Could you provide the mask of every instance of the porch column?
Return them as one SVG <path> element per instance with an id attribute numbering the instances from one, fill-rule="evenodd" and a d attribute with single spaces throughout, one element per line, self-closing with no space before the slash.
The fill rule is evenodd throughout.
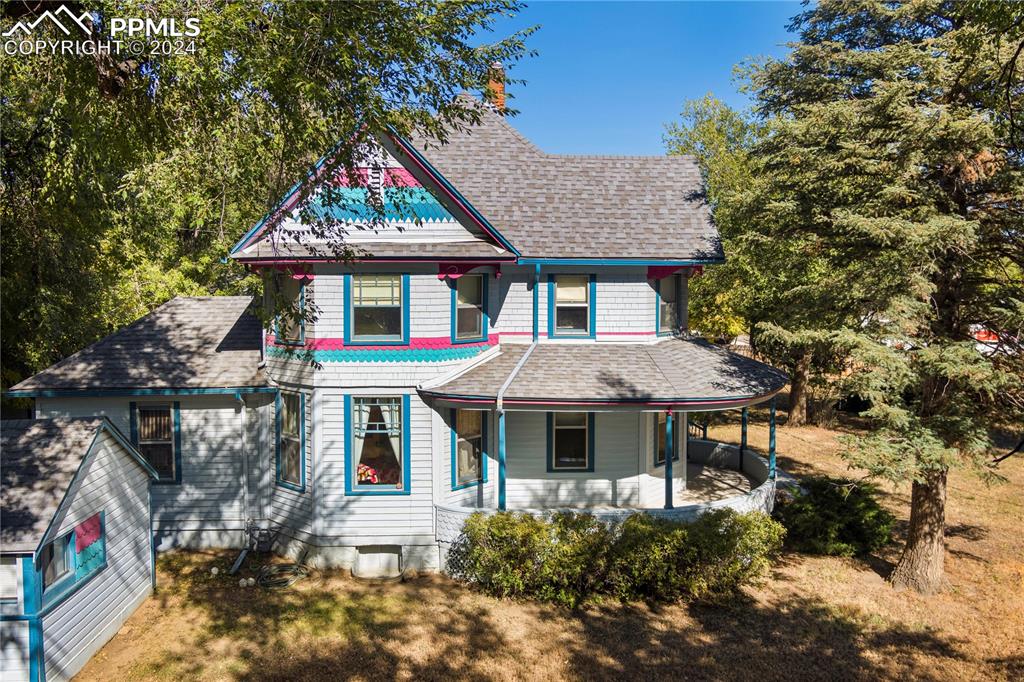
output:
<path id="1" fill-rule="evenodd" d="M 501 512 L 506 510 L 506 448 L 505 411 L 501 409 L 497 411 L 498 427 L 498 480 L 497 484 L 498 488 L 498 508 Z"/>
<path id="2" fill-rule="evenodd" d="M 743 407 L 741 415 L 741 441 L 740 446 L 739 471 L 743 472 L 744 468 L 743 463 L 745 452 L 747 445 L 748 413 L 748 407 Z"/>
<path id="3" fill-rule="evenodd" d="M 775 398 L 773 397 L 770 402 L 769 409 L 769 477 L 772 481 L 776 479 L 776 409 Z"/>
<path id="4" fill-rule="evenodd" d="M 666 433 L 665 456 L 665 467 L 664 471 L 665 479 L 665 509 L 672 509 L 674 505 L 673 494 L 673 456 L 674 451 L 673 444 L 673 414 L 672 410 L 668 410 L 666 414 Z"/>

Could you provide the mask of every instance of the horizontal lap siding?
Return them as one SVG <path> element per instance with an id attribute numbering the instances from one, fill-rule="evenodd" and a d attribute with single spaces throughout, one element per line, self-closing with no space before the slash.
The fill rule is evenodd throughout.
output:
<path id="1" fill-rule="evenodd" d="M 180 485 L 153 485 L 153 505 L 154 521 L 158 527 L 174 528 L 181 527 L 195 528 L 205 524 L 223 527 L 240 528 L 244 525 L 243 428 L 237 401 L 231 396 L 187 396 L 156 399 L 138 398 L 75 398 L 41 399 L 37 401 L 38 417 L 75 416 L 107 416 L 126 437 L 130 437 L 129 402 L 179 402 L 181 409 L 182 481 Z M 255 451 L 247 444 L 250 453 Z"/>
<path id="2" fill-rule="evenodd" d="M 0 682 L 22 682 L 29 679 L 29 629 L 27 621 L 8 621 L 0 623 Z"/>
<path id="3" fill-rule="evenodd" d="M 414 393 L 410 397 L 410 431 L 411 493 L 407 495 L 345 496 L 345 462 L 344 393 L 340 391 L 325 391 L 323 397 L 323 439 L 320 480 L 322 487 L 318 494 L 322 504 L 319 509 L 321 541 L 329 545 L 331 538 L 352 538 L 369 544 L 376 538 L 391 536 L 433 535 L 432 455 L 431 410 Z M 380 391 L 359 393 L 363 395 L 396 395 L 400 392 Z"/>
<path id="4" fill-rule="evenodd" d="M 107 566 L 42 619 L 47 680 L 67 679 L 75 674 L 94 652 L 108 640 L 151 589 L 151 556 L 147 494 L 148 478 L 144 471 L 124 454 L 107 433 L 102 435 L 105 440 L 91 464 L 82 472 L 81 485 L 75 490 L 67 514 L 60 520 L 58 536 L 102 510 L 105 516 Z"/>
<path id="5" fill-rule="evenodd" d="M 551 506 L 600 506 L 633 505 L 638 504 L 638 415 L 634 413 L 597 413 L 595 428 L 595 472 L 547 472 L 546 413 L 510 412 L 506 416 L 508 478 L 506 486 L 507 506 L 511 508 L 533 508 Z"/>

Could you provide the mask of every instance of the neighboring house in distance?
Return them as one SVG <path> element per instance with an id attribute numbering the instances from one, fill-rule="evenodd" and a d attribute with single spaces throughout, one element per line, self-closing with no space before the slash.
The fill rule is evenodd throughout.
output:
<path id="1" fill-rule="evenodd" d="M 4 681 L 68 680 L 113 636 L 124 621 L 151 592 L 154 582 L 154 559 L 150 521 L 149 481 L 158 475 L 135 448 L 103 417 L 4 421 L 0 427 L 0 476 L 3 485 L 0 519 L 0 677 Z"/>
<path id="2" fill-rule="evenodd" d="M 565 156 L 546 154 L 526 140 L 492 106 L 480 103 L 481 122 L 465 131 L 453 131 L 446 145 L 379 134 L 384 172 L 367 171 L 370 187 L 348 187 L 338 178 L 312 178 L 333 191 L 315 195 L 311 214 L 347 223 L 345 244 L 358 250 L 356 259 L 337 263 L 296 209 L 297 191 L 240 241 L 230 256 L 265 276 L 266 288 L 302 307 L 316 304 L 317 319 L 260 330 L 242 298 L 177 298 L 127 328 L 13 387 L 9 394 L 35 398 L 37 416 L 103 414 L 127 432 L 160 475 L 153 489 L 153 516 L 160 547 L 241 545 L 247 520 L 278 530 L 279 551 L 327 566 L 353 566 L 363 574 L 389 573 L 404 567 L 437 569 L 464 516 L 476 510 L 590 508 L 607 517 L 642 510 L 681 518 L 717 504 L 770 510 L 774 494 L 774 465 L 745 450 L 689 438 L 691 414 L 746 407 L 769 400 L 786 384 L 785 374 L 689 336 L 687 317 L 688 280 L 725 257 L 704 201 L 698 167 L 690 157 Z M 701 493 L 710 465 L 733 470 L 747 495 Z M 386 210 L 383 222 L 367 222 L 367 192 L 379 192 Z"/>

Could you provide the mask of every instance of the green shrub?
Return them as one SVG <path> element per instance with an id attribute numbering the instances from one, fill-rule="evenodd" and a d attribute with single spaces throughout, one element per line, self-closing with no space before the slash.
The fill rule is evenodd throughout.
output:
<path id="1" fill-rule="evenodd" d="M 672 601 L 682 597 L 686 592 L 681 571 L 688 562 L 688 527 L 684 524 L 670 521 L 646 514 L 633 514 L 620 525 L 612 554 L 612 560 L 607 583 L 608 592 L 622 600 Z"/>
<path id="2" fill-rule="evenodd" d="M 502 513 L 488 516 L 476 512 L 467 519 L 460 537 L 450 550 L 448 561 L 448 569 L 452 576 L 466 581 L 495 596 L 514 597 L 535 593 L 539 587 L 541 567 L 551 542 L 551 525 L 528 514 Z"/>
<path id="3" fill-rule="evenodd" d="M 565 512 L 554 514 L 549 523 L 551 542 L 541 564 L 537 598 L 575 608 L 590 596 L 599 591 L 606 578 L 609 554 L 612 546 L 613 534 L 607 525 L 590 514 Z"/>
<path id="4" fill-rule="evenodd" d="M 731 510 L 719 510 L 705 514 L 692 524 L 675 522 L 640 513 L 629 516 L 621 525 L 611 527 L 587 513 L 556 513 L 549 521 L 524 514 L 501 513 L 490 516 L 472 515 L 448 555 L 448 573 L 498 597 L 525 596 L 574 607 L 597 595 L 609 595 L 624 600 L 670 601 L 707 598 L 728 594 L 761 576 L 780 547 L 785 532 L 780 524 L 761 513 L 739 514 Z"/>
<path id="5" fill-rule="evenodd" d="M 832 479 L 821 477 L 801 479 L 802 491 L 795 491 L 789 500 L 780 499 L 776 506 L 775 515 L 788 530 L 787 545 L 799 551 L 816 554 L 844 556 L 853 556 L 877 551 L 890 542 L 895 518 L 878 503 L 877 490 L 874 486 L 845 479 Z"/>

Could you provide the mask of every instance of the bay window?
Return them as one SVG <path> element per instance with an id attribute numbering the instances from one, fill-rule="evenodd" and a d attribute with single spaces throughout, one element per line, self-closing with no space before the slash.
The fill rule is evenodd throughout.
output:
<path id="1" fill-rule="evenodd" d="M 666 412 L 660 412 L 656 414 L 655 429 L 654 456 L 654 462 L 655 466 L 663 466 L 666 460 L 665 459 L 667 440 L 667 425 L 668 421 Z M 685 433 L 681 434 L 679 428 L 680 420 L 673 415 L 672 422 L 672 431 L 673 435 L 672 442 L 672 458 L 674 462 L 679 460 L 680 445 L 681 439 L 685 437 Z"/>
<path id="2" fill-rule="evenodd" d="M 658 298 L 657 318 L 657 333 L 661 335 L 673 334 L 679 330 L 680 276 L 674 275 L 663 279 L 658 280 L 656 285 Z"/>
<path id="3" fill-rule="evenodd" d="M 549 279 L 549 336 L 591 337 L 595 336 L 594 323 L 594 297 L 596 290 L 596 281 L 593 276 L 583 275 L 552 275 Z"/>
<path id="4" fill-rule="evenodd" d="M 402 342 L 407 335 L 405 312 L 408 303 L 405 299 L 407 292 L 407 277 L 399 274 L 352 274 L 349 281 L 349 318 L 347 328 L 349 335 L 349 341 L 362 342 Z"/>
<path id="5" fill-rule="evenodd" d="M 407 467 L 408 436 L 407 432 L 408 396 L 389 397 L 349 397 L 347 422 L 350 426 L 349 447 L 347 451 L 347 464 L 346 481 L 348 494 L 371 494 L 376 493 L 403 494 L 408 492 L 409 473 Z"/>
<path id="6" fill-rule="evenodd" d="M 304 396 L 299 393 L 281 392 L 278 401 L 277 427 L 278 431 L 277 456 L 277 485 L 303 492 L 305 480 L 304 461 L 304 411 L 305 403 Z"/>

